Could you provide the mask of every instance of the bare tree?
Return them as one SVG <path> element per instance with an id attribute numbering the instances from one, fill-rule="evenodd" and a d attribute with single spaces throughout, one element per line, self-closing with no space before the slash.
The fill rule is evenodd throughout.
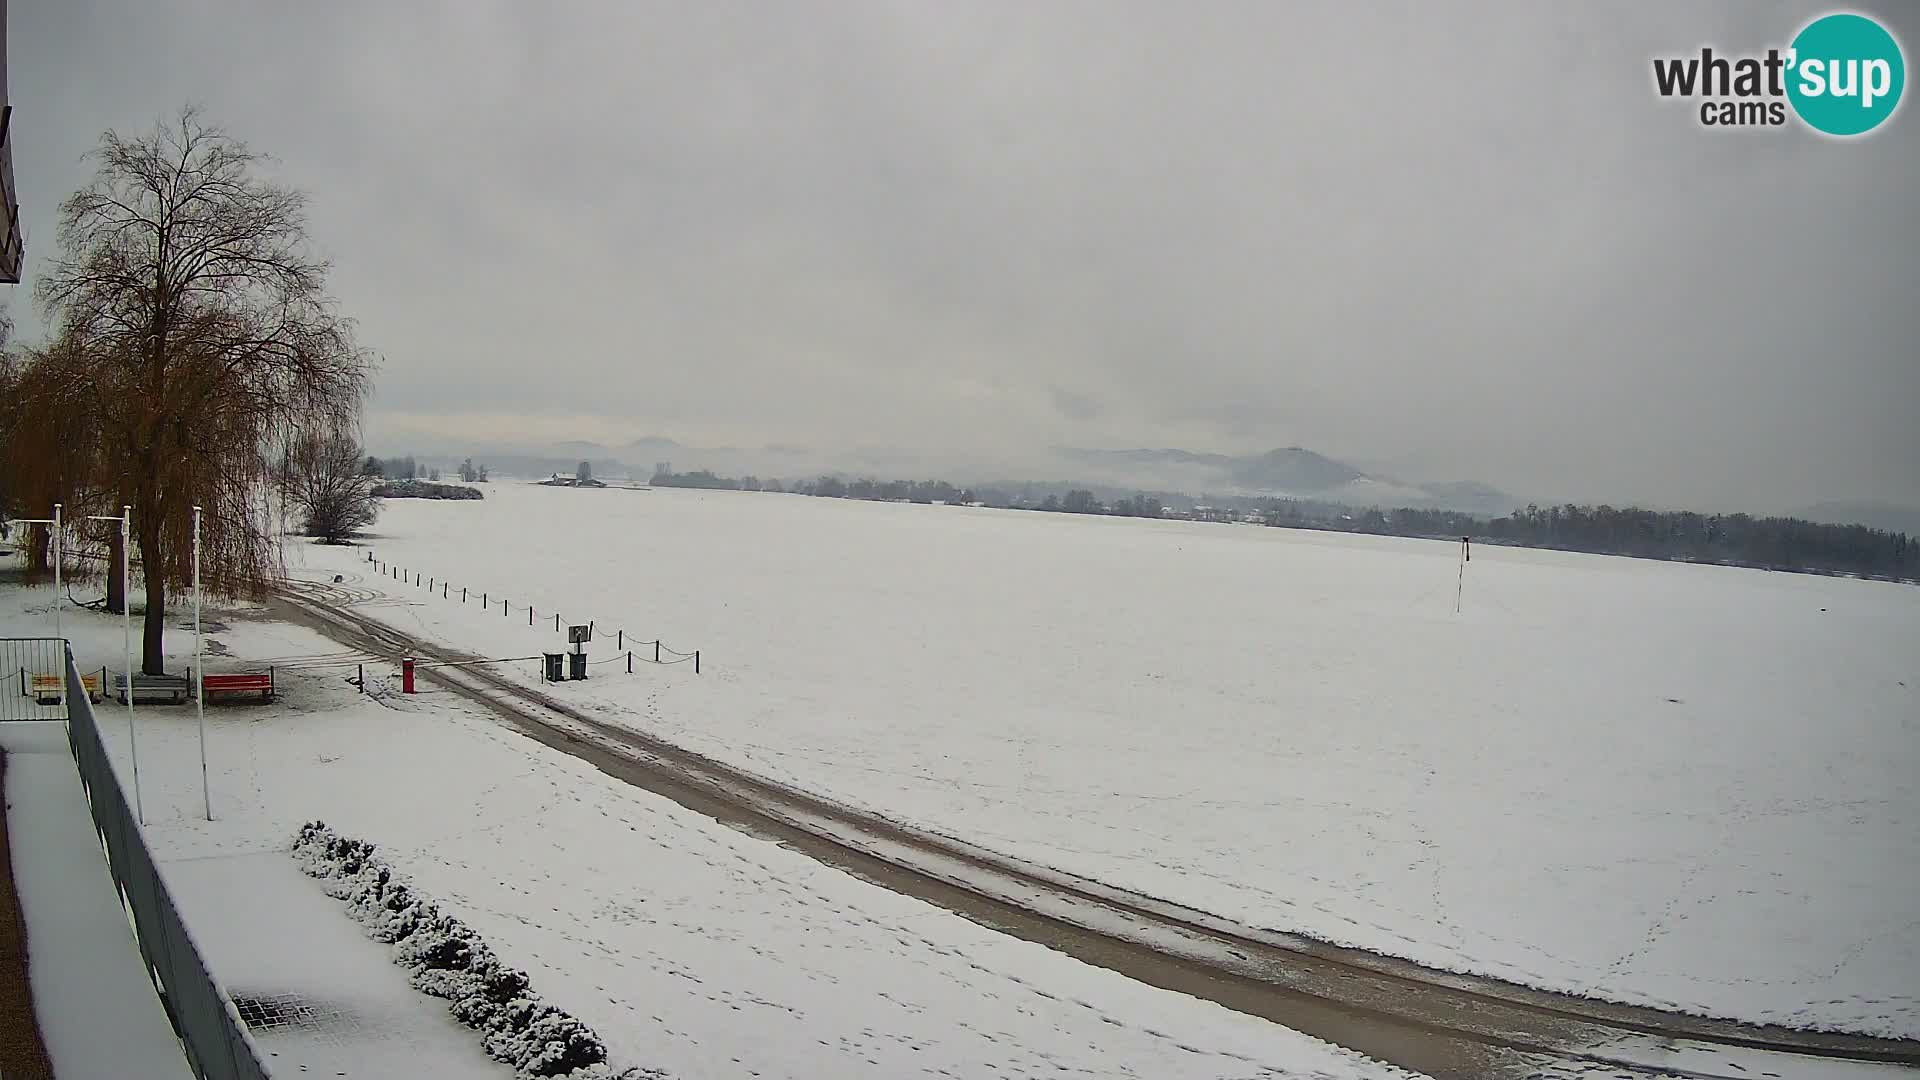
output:
<path id="1" fill-rule="evenodd" d="M 98 482 L 110 505 L 130 504 L 146 594 L 142 668 L 160 673 L 166 592 L 187 579 L 192 505 L 204 506 L 203 581 L 216 594 L 256 596 L 277 579 L 276 536 L 267 503 L 270 447 L 288 443 L 296 431 L 351 428 L 359 412 L 369 363 L 324 288 L 328 264 L 310 251 L 302 194 L 257 175 L 263 158 L 189 109 L 137 139 L 106 132 L 96 152 L 96 177 L 59 208 L 59 254 L 40 281 L 38 297 L 51 322 L 57 318 L 65 336 L 84 344 L 86 394 L 100 433 Z"/>
<path id="2" fill-rule="evenodd" d="M 365 473 L 362 446 L 349 430 L 333 430 L 304 434 L 295 440 L 289 452 L 288 501 L 304 515 L 305 533 L 333 544 L 345 541 L 377 519 L 379 501 L 371 494 L 376 480 Z"/>

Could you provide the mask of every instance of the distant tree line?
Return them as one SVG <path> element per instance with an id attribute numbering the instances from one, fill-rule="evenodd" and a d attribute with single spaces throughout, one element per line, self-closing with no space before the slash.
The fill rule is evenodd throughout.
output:
<path id="1" fill-rule="evenodd" d="M 382 459 L 374 456 L 367 457 L 362 468 L 363 475 L 390 481 L 421 479 L 437 483 L 441 478 L 440 468 L 420 465 L 412 455 Z M 469 483 L 485 483 L 488 479 L 488 467 L 484 464 L 476 466 L 470 457 L 465 459 L 457 469 L 460 480 Z"/>
<path id="2" fill-rule="evenodd" d="M 1471 536 L 1482 541 L 1520 546 L 1819 573 L 1839 573 L 1920 581 L 1920 538 L 1859 525 L 1831 525 L 1795 518 L 1588 506 L 1527 507 L 1497 519 L 1435 508 L 1362 508 L 1311 499 L 1237 496 L 1193 499 L 1168 493 L 1108 492 L 1064 485 L 1026 484 L 1018 493 L 994 488 L 968 489 L 943 481 L 888 481 L 827 475 L 788 483 L 749 476 L 735 479 L 704 470 L 677 473 L 662 465 L 652 478 L 654 486 L 780 492 L 824 497 L 901 502 L 963 504 L 1032 511 L 1238 522 L 1271 526 L 1428 538 Z"/>
<path id="3" fill-rule="evenodd" d="M 371 495 L 376 498 L 404 498 L 470 500 L 484 498 L 483 493 L 476 488 L 416 479 L 406 479 L 384 482 L 371 488 Z"/>
<path id="4" fill-rule="evenodd" d="M 371 455 L 366 458 L 362 471 L 364 475 L 389 480 L 404 480 L 422 477 L 420 467 L 412 455 L 382 459 Z"/>
<path id="5" fill-rule="evenodd" d="M 1783 570 L 1855 573 L 1877 577 L 1920 578 L 1920 539 L 1859 525 L 1832 525 L 1788 517 L 1754 517 L 1740 513 L 1725 515 L 1566 505 L 1543 509 L 1533 505 L 1487 524 L 1486 535 L 1495 540 L 1531 546 L 1694 561 L 1725 562 Z"/>

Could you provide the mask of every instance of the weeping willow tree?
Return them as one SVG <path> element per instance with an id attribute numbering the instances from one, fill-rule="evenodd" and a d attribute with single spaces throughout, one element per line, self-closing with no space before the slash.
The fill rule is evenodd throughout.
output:
<path id="1" fill-rule="evenodd" d="M 57 257 L 41 279 L 37 295 L 58 340 L 22 366 L 19 381 L 40 380 L 45 392 L 24 401 L 12 424 L 25 443 L 66 443 L 84 429 L 91 449 L 73 452 L 73 474 L 34 476 L 46 459 L 19 453 L 13 476 L 36 493 L 60 492 L 98 514 L 132 506 L 132 533 L 145 596 L 142 666 L 147 673 L 162 673 L 166 597 L 190 581 L 192 507 L 202 506 L 202 582 L 218 596 L 259 597 L 279 578 L 278 527 L 270 503 L 274 458 L 304 430 L 338 430 L 356 424 L 371 363 L 325 288 L 328 264 L 314 253 L 306 228 L 304 195 L 260 175 L 263 158 L 189 109 L 138 138 L 107 132 L 94 154 L 97 170 L 92 182 L 60 205 Z"/>
<path id="2" fill-rule="evenodd" d="M 99 485 L 100 433 L 93 404 L 86 357 L 71 338 L 62 338 L 42 348 L 25 350 L 12 359 L 0 401 L 0 469 L 11 510 L 27 517 L 46 518 L 56 503 L 62 504 L 66 520 L 75 526 L 69 530 L 69 548 L 77 536 L 83 548 L 96 532 L 103 542 L 117 545 L 118 538 L 84 524 L 88 514 L 105 514 L 107 493 Z M 34 525 L 26 548 L 29 574 L 42 575 L 51 569 L 51 534 L 45 525 Z M 101 563 L 109 557 L 105 551 L 93 551 Z M 116 579 L 111 599 L 120 603 Z"/>

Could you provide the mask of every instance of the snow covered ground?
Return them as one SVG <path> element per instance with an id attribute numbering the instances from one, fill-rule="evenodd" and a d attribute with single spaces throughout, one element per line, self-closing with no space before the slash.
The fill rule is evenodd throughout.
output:
<path id="1" fill-rule="evenodd" d="M 6 806 L 13 877 L 26 930 L 34 1011 L 56 1073 L 60 1077 L 149 1077 L 155 1080 L 190 1080 L 192 1075 L 145 965 L 103 855 L 62 721 L 0 722 L 0 750 L 7 755 Z"/>
<path id="2" fill-rule="evenodd" d="M 371 841 L 445 908 L 474 926 L 508 962 L 525 968 L 543 997 L 585 1020 L 608 1041 L 617 1065 L 655 1065 L 680 1078 L 868 1076 L 1323 1077 L 1339 1080 L 1407 1075 L 1266 1022 L 1129 980 L 884 890 L 614 780 L 576 760 L 511 733 L 451 693 L 403 697 L 381 680 L 363 697 L 347 683 L 354 656 L 299 626 L 225 621 L 209 671 L 298 657 L 302 666 L 282 667 L 280 705 L 209 708 L 207 751 L 214 822 L 203 821 L 198 742 L 191 707 L 138 710 L 139 757 L 150 844 L 219 971 L 237 992 L 322 984 L 340 1022 L 301 1048 L 312 1054 L 370 1039 L 387 1047 L 420 1043 L 417 1024 L 389 1031 L 403 1007 L 381 988 L 355 989 L 348 941 L 359 929 L 313 882 L 300 882 L 284 849 L 300 823 L 317 818 Z M 70 611 L 65 623 L 82 665 L 118 662 L 119 622 Z M 13 633 L 35 633 L 47 591 L 0 590 L 0 623 Z M 485 1066 L 427 1046 L 399 1076 L 486 1076 Z M 118 764 L 129 765 L 122 712 L 103 706 L 100 727 Z M 310 938 L 285 938 L 285 919 L 263 926 L 263 910 L 318 924 Z M 185 655 L 191 638 L 170 629 L 169 653 Z M 304 883 L 318 907 L 301 908 L 297 892 Z"/>
<path id="3" fill-rule="evenodd" d="M 448 598 L 371 573 L 360 550 L 298 548 L 308 574 L 385 594 L 368 613 L 478 653 L 517 656 L 563 646 L 551 618 L 597 623 L 596 659 L 611 656 L 612 631 L 702 652 L 704 671 L 605 664 L 562 692 L 612 717 L 808 788 L 1044 863 L 1254 923 L 1551 988 L 1750 1020 L 1920 1037 L 1920 787 L 1920 589 L 1880 583 L 1491 547 L 1476 549 L 1455 615 L 1456 548 L 1444 543 L 1254 528 L 692 491 L 579 491 L 493 483 L 483 503 L 389 501 L 371 546 L 380 558 L 452 582 Z"/>

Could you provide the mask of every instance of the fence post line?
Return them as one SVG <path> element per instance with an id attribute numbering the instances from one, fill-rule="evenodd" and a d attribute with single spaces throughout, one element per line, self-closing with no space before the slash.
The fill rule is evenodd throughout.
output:
<path id="1" fill-rule="evenodd" d="M 357 670 L 357 684 L 359 693 L 364 694 L 366 693 L 364 682 L 364 664 L 356 664 Z"/>
<path id="2" fill-rule="evenodd" d="M 534 613 L 534 609 L 530 604 L 529 609 L 529 626 L 533 626 L 535 622 Z"/>
<path id="3" fill-rule="evenodd" d="M 616 630 L 616 645 L 617 649 L 624 649 L 623 640 L 624 630 Z"/>
<path id="4" fill-rule="evenodd" d="M 701 667 L 700 650 L 696 649 L 694 652 L 695 674 L 698 675 L 701 671 Z"/>
<path id="5" fill-rule="evenodd" d="M 631 651 L 627 651 L 626 657 L 627 663 L 627 673 L 632 675 L 633 667 L 633 660 Z"/>
<path id="6" fill-rule="evenodd" d="M 661 643 L 657 638 L 654 644 L 654 661 L 656 664 L 660 663 L 661 657 Z"/>
<path id="7" fill-rule="evenodd" d="M 467 597 L 468 589 L 465 587 L 463 587 L 463 604 L 467 602 Z"/>
<path id="8" fill-rule="evenodd" d="M 555 615 L 555 629 L 557 633 L 561 625 L 561 618 L 558 612 Z"/>

